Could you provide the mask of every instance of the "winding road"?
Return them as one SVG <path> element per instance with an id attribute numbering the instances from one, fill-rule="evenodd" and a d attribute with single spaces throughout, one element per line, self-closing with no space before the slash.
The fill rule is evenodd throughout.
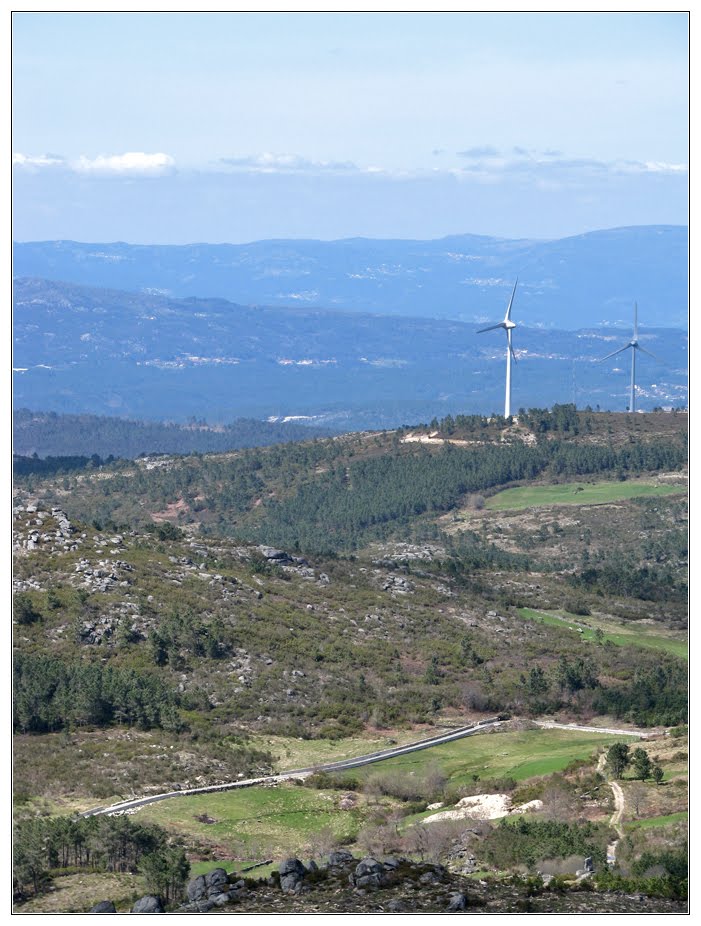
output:
<path id="1" fill-rule="evenodd" d="M 171 798 L 218 792 L 261 785 L 273 784 L 296 779 L 302 779 L 319 772 L 331 772 L 348 770 L 435 746 L 499 727 L 502 722 L 496 717 L 415 742 L 344 760 L 252 779 L 247 779 L 218 785 L 187 789 L 182 789 L 136 799 L 124 801 L 104 807 L 93 808 L 78 815 L 82 817 L 117 814 L 131 811 L 143 806 Z"/>
<path id="2" fill-rule="evenodd" d="M 357 757 L 256 778 L 210 786 L 177 790 L 140 798 L 123 801 L 108 806 L 93 808 L 78 815 L 81 817 L 120 814 L 133 811 L 143 806 L 172 798 L 225 791 L 262 785 L 273 784 L 296 779 L 302 779 L 319 772 L 335 772 L 348 770 L 428 748 L 498 728 L 504 721 L 495 717 L 408 744 L 383 750 Z M 533 721 L 537 727 L 548 729 L 559 729 L 620 735 L 645 737 L 650 734 L 642 731 L 603 728 L 550 721 Z"/>

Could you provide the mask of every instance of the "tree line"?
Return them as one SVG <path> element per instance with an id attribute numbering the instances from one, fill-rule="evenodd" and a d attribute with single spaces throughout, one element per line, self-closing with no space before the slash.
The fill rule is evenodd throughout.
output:
<path id="1" fill-rule="evenodd" d="M 16 653 L 13 663 L 14 682 L 13 689 L 13 722 L 15 731 L 25 733 L 44 733 L 82 725 L 107 725 L 114 723 L 139 726 L 144 729 L 159 727 L 168 730 L 182 729 L 178 706 L 178 695 L 156 674 L 133 669 L 70 661 L 53 656 L 43 656 L 30 653 Z"/>
<path id="2" fill-rule="evenodd" d="M 161 897 L 167 905 L 181 898 L 191 867 L 180 844 L 169 844 L 166 832 L 157 825 L 134 822 L 129 817 L 95 816 L 85 818 L 51 817 L 33 817 L 24 819 L 16 825 L 13 836 L 13 868 L 14 892 L 18 899 L 39 893 L 49 885 L 51 871 L 74 868 L 113 872 L 141 872 L 145 877 L 148 888 Z"/>
<path id="3" fill-rule="evenodd" d="M 17 453 L 31 456 L 35 451 L 41 458 L 47 455 L 69 457 L 86 447 L 101 457 L 134 458 L 144 454 L 166 453 L 170 454 L 219 453 L 232 450 L 329 436 L 335 432 L 327 428 L 313 428 L 294 422 L 271 422 L 241 417 L 226 425 L 208 425 L 205 420 L 192 418 L 186 423 L 132 420 L 108 416 L 61 414 L 53 412 L 34 412 L 27 409 L 19 409 L 13 413 L 14 443 Z"/>
<path id="4" fill-rule="evenodd" d="M 276 544 L 318 553 L 355 549 L 374 539 L 383 539 L 422 515 L 444 512 L 455 508 L 466 494 L 482 492 L 514 482 L 527 481 L 546 475 L 566 476 L 618 474 L 633 474 L 679 468 L 686 459 L 685 447 L 664 442 L 628 445 L 618 448 L 593 445 L 575 445 L 554 441 L 534 447 L 520 444 L 465 449 L 449 445 L 438 451 L 420 450 L 411 454 L 396 452 L 331 467 L 327 472 L 300 485 L 297 492 L 286 498 L 273 498 L 264 500 L 262 520 L 258 527 L 239 527 L 236 532 L 245 539 Z"/>

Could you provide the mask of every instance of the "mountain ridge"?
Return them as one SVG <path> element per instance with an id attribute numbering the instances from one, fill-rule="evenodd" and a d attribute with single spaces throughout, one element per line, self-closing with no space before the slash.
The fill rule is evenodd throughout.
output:
<path id="1" fill-rule="evenodd" d="M 229 422 L 236 418 L 295 418 L 344 429 L 391 427 L 448 413 L 490 413 L 503 407 L 503 340 L 493 335 L 477 336 L 474 325 L 455 320 L 363 314 L 306 307 L 248 306 L 217 299 L 176 299 L 160 294 L 135 293 L 47 280 L 15 279 L 14 294 L 14 406 L 66 413 L 105 414 L 142 419 L 184 420 L 205 415 L 210 423 Z M 520 361 L 514 371 L 513 407 L 538 407 L 575 399 L 579 405 L 624 410 L 628 401 L 629 369 L 626 358 L 605 365 L 595 362 L 627 341 L 630 331 L 608 328 L 562 331 L 519 325 L 513 342 Z M 642 409 L 686 405 L 686 331 L 642 327 L 640 341 L 659 359 L 638 364 L 638 406 Z"/>
<path id="2" fill-rule="evenodd" d="M 124 243 L 88 243 L 68 241 L 20 242 L 14 243 L 14 274 L 122 289 L 156 291 L 177 298 L 206 295 L 245 304 L 290 305 L 417 317 L 445 318 L 474 323 L 502 313 L 515 277 L 521 278 L 516 305 L 517 317 L 529 324 L 566 328 L 632 320 L 632 304 L 636 299 L 647 324 L 684 327 L 687 321 L 688 226 L 633 226 L 588 232 L 560 239 L 511 239 L 465 234 L 430 240 L 353 238 L 324 241 L 312 239 L 273 239 L 242 244 L 135 245 Z"/>

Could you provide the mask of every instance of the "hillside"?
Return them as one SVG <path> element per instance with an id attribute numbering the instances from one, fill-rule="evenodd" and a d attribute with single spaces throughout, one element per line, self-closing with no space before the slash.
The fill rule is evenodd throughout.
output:
<path id="1" fill-rule="evenodd" d="M 291 240 L 261 241 L 243 245 L 199 244 L 180 246 L 132 245 L 121 242 L 97 244 L 62 241 L 14 243 L 14 275 L 181 297 L 199 296 L 216 297 L 240 303 L 284 307 L 292 305 L 366 313 L 458 320 L 471 324 L 502 314 L 515 278 L 520 276 L 519 317 L 527 326 L 573 330 L 589 326 L 630 324 L 633 300 L 638 300 L 645 323 L 653 327 L 686 327 L 688 311 L 687 277 L 688 229 L 683 226 L 643 226 L 603 230 L 552 241 L 498 239 L 468 234 L 427 241 L 352 239 L 337 241 Z"/>
<path id="2" fill-rule="evenodd" d="M 59 658 L 55 671 L 94 652 L 107 652 L 111 667 L 159 668 L 158 677 L 174 686 L 180 666 L 186 667 L 187 689 L 216 705 L 210 720 L 256 722 L 260 697 L 267 703 L 263 721 L 287 729 L 293 717 L 309 729 L 355 730 L 381 709 L 384 723 L 429 720 L 431 703 L 460 708 L 466 666 L 472 666 L 475 695 L 486 710 L 514 709 L 520 668 L 541 656 L 554 673 L 559 656 L 573 656 L 568 633 L 524 624 L 515 607 L 601 610 L 620 619 L 652 619 L 671 630 L 685 626 L 684 448 L 680 418 L 660 414 L 658 432 L 616 446 L 600 443 L 595 432 L 526 444 L 516 429 L 507 444 L 496 425 L 486 428 L 484 446 L 425 446 L 396 435 L 361 435 L 220 456 L 143 459 L 58 478 L 53 484 L 33 475 L 17 480 L 18 523 L 16 581 L 39 617 L 23 620 L 26 653 Z M 489 508 L 495 491 L 517 483 L 642 486 L 639 492 L 604 494 L 600 503 L 561 508 L 548 502 L 537 512 Z M 557 683 L 546 700 L 549 710 L 608 698 L 597 684 L 563 688 Z M 620 656 L 603 648 L 587 675 L 623 680 Z M 78 525 L 58 537 L 54 509 Z M 675 438 L 659 438 L 670 423 L 679 425 Z M 582 655 L 592 659 L 593 648 L 582 644 Z M 513 666 L 514 644 L 522 655 Z M 655 415 L 639 419 L 654 426 Z M 287 691 L 294 672 L 294 696 Z"/>
<path id="3" fill-rule="evenodd" d="M 596 749 L 608 748 L 612 736 L 529 729 L 529 720 L 547 716 L 602 727 L 655 731 L 687 722 L 686 605 L 687 538 L 686 415 L 585 415 L 563 406 L 524 414 L 516 426 L 463 415 L 396 432 L 364 434 L 196 457 L 159 456 L 99 465 L 78 472 L 17 477 L 14 498 L 15 804 L 20 820 L 62 814 L 134 796 L 236 780 L 354 755 L 503 712 L 514 717 L 497 753 L 473 744 L 420 752 L 421 764 L 366 778 L 320 779 L 310 790 L 293 785 L 160 803 L 139 812 L 138 821 L 163 827 L 184 846 L 192 866 L 229 857 L 250 865 L 344 840 L 361 852 L 406 851 L 430 800 L 452 803 L 467 794 L 514 792 L 548 802 L 551 786 L 583 794 L 595 780 Z M 656 749 L 667 781 L 654 804 L 647 784 L 649 814 L 683 814 L 685 765 L 679 751 Z M 492 872 L 514 868 L 492 824 L 475 835 L 470 851 Z M 589 806 L 587 819 L 606 823 L 609 800 L 603 792 Z M 643 863 L 651 844 L 642 836 L 625 851 Z M 353 811 L 326 813 L 347 792 Z M 677 848 L 681 838 L 676 821 L 665 840 Z M 561 820 L 579 821 L 570 798 Z M 500 910 L 524 896 L 506 891 Z M 386 829 L 392 814 L 407 825 Z M 259 826 L 270 815 L 274 829 Z"/>
<path id="4" fill-rule="evenodd" d="M 341 430 L 390 427 L 460 412 L 488 414 L 503 407 L 504 346 L 498 332 L 478 336 L 476 323 L 334 311 L 310 308 L 244 305 L 219 299 L 177 299 L 159 294 L 119 291 L 39 279 L 14 280 L 14 407 L 62 413 L 185 422 L 206 412 L 209 425 L 221 425 L 242 417 L 318 424 Z M 513 408 L 576 400 L 576 405 L 624 410 L 629 402 L 630 365 L 628 355 L 603 364 L 597 361 L 630 339 L 632 316 L 623 329 L 578 327 L 576 331 L 533 328 L 521 314 L 514 342 L 519 362 L 514 369 Z M 637 372 L 639 409 L 686 406 L 688 336 L 683 329 L 641 327 L 641 344 L 655 356 L 640 359 Z M 641 321 L 652 324 L 641 308 Z"/>
<path id="5" fill-rule="evenodd" d="M 35 454 L 41 458 L 63 458 L 79 454 L 89 447 L 91 453 L 103 457 L 131 458 L 146 454 L 177 454 L 221 452 L 328 436 L 333 432 L 318 426 L 313 429 L 297 422 L 270 422 L 251 419 L 240 419 L 227 425 L 209 425 L 203 420 L 192 419 L 186 424 L 138 421 L 115 417 L 88 415 L 59 415 L 54 412 L 33 412 L 27 409 L 13 411 L 13 451 L 17 456 L 30 457 Z M 55 461 L 56 468 L 60 467 L 60 461 Z"/>

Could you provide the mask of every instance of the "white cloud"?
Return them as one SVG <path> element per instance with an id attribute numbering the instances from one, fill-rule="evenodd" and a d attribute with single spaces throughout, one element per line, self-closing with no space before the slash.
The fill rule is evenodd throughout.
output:
<path id="1" fill-rule="evenodd" d="M 128 152 L 124 154 L 107 156 L 101 155 L 93 159 L 82 156 L 71 165 L 72 169 L 81 172 L 117 173 L 135 173 L 148 174 L 161 173 L 175 167 L 175 161 L 172 157 L 164 153 Z"/>
<path id="2" fill-rule="evenodd" d="M 46 154 L 35 156 L 25 155 L 16 151 L 12 156 L 12 162 L 13 166 L 34 168 L 45 167 L 49 167 L 64 164 L 64 159 L 57 155 L 52 155 Z"/>
<path id="3" fill-rule="evenodd" d="M 662 162 L 645 162 L 644 167 L 646 171 L 651 172 L 676 173 L 688 173 L 688 165 L 684 164 L 674 164 Z"/>
<path id="4" fill-rule="evenodd" d="M 567 181 L 580 182 L 592 177 L 610 174 L 638 174 L 661 173 L 679 176 L 688 172 L 688 165 L 658 161 L 616 160 L 601 160 L 596 158 L 576 156 L 564 157 L 561 152 L 553 151 L 535 152 L 520 148 L 513 148 L 513 157 L 492 157 L 475 159 L 467 164 L 452 168 L 448 171 L 458 179 L 475 180 L 483 183 L 494 182 L 504 178 L 520 178 L 541 184 L 560 184 Z M 463 157 L 464 152 L 457 152 Z"/>
<path id="5" fill-rule="evenodd" d="M 234 169 L 259 173 L 339 172 L 358 171 L 357 166 L 353 162 L 319 161 L 313 161 L 296 154 L 264 152 L 256 155 L 222 157 L 220 163 Z"/>

